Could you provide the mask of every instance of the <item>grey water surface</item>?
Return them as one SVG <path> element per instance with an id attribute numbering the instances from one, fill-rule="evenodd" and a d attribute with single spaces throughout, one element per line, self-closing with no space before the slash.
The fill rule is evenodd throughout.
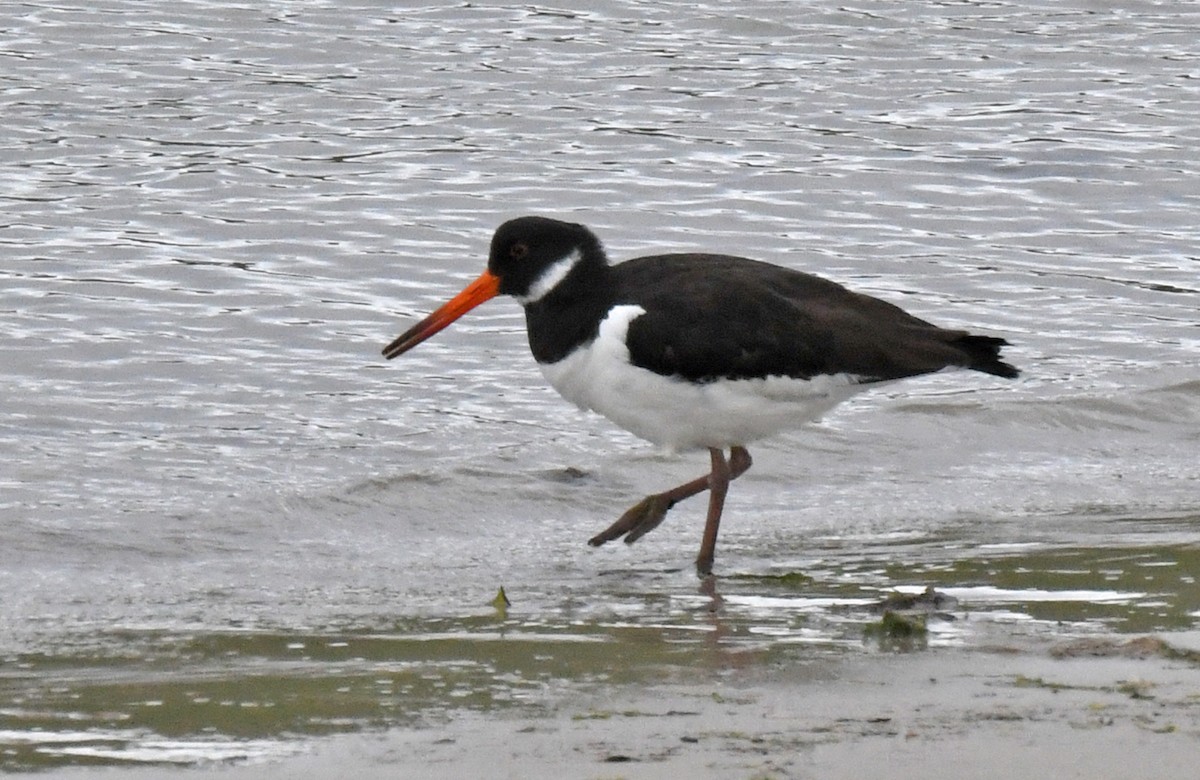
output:
<path id="1" fill-rule="evenodd" d="M 802 664 L 828 653 L 873 652 L 861 639 L 874 602 L 893 590 L 937 586 L 970 612 L 930 625 L 932 643 L 955 647 L 997 637 L 1194 630 L 1200 612 L 1200 5 L 1156 2 L 652 2 L 529 3 L 126 2 L 12 2 L 0 9 L 0 684 L 0 768 L 271 759 L 335 731 L 431 724 L 461 708 L 539 707 L 577 686 L 624 684 L 693 667 L 714 645 L 760 649 L 772 663 Z M 756 467 L 732 487 L 717 555 L 716 591 L 702 590 L 692 571 L 704 501 L 683 505 L 641 543 L 589 549 L 584 542 L 640 497 L 703 472 L 705 455 L 665 456 L 555 396 L 528 355 L 519 306 L 497 299 L 399 361 L 382 361 L 380 347 L 482 270 L 491 231 L 504 219 L 534 212 L 588 223 L 615 257 L 698 248 L 753 257 L 824 275 L 936 321 L 1009 338 L 1019 381 L 961 373 L 924 378 L 860 397 L 819 424 L 754 448 Z M 502 585 L 513 603 L 505 613 L 490 604 Z"/>

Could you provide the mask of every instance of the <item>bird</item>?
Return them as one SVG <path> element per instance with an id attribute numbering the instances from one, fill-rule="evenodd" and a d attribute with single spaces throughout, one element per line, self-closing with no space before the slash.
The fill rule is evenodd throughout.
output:
<path id="1" fill-rule="evenodd" d="M 1006 339 L 936 326 L 884 300 L 853 291 L 820 276 L 761 261 L 711 252 L 658 254 L 611 264 L 597 235 L 583 225 L 542 216 L 523 216 L 502 223 L 492 237 L 486 270 L 454 297 L 388 344 L 382 352 L 389 361 L 414 348 L 480 304 L 499 295 L 511 296 L 523 307 L 530 350 L 545 378 L 561 395 L 582 409 L 595 411 L 627 431 L 667 451 L 705 450 L 710 454 L 710 472 L 673 488 L 645 497 L 588 542 L 595 547 L 620 538 L 631 544 L 658 526 L 677 503 L 708 490 L 709 503 L 695 571 L 703 578 L 712 574 L 719 525 L 729 485 L 753 465 L 747 445 L 813 421 L 857 393 L 898 380 L 956 367 L 1004 378 L 1017 378 L 1020 370 L 1000 358 Z"/>

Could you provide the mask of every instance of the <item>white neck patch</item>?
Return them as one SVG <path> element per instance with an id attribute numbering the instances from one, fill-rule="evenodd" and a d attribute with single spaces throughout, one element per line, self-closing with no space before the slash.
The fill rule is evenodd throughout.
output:
<path id="1" fill-rule="evenodd" d="M 548 294 L 561 282 L 565 279 L 578 262 L 582 260 L 583 254 L 581 250 L 577 248 L 568 255 L 558 260 L 546 268 L 531 284 L 527 293 L 522 296 L 514 296 L 520 304 L 526 305 L 536 302 Z"/>

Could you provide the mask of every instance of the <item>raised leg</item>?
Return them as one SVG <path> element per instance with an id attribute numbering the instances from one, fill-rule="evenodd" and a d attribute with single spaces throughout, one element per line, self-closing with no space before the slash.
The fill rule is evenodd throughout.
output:
<path id="1" fill-rule="evenodd" d="M 747 471 L 753 462 L 745 447 L 734 446 L 727 462 L 721 449 L 709 448 L 713 466 L 710 473 L 664 492 L 648 496 L 626 512 L 612 525 L 588 541 L 591 546 L 599 546 L 624 535 L 626 543 L 633 543 L 660 524 L 670 509 L 678 502 L 719 485 L 719 502 L 715 490 L 711 499 L 700 556 L 697 560 L 698 572 L 707 558 L 706 568 L 701 574 L 707 574 L 711 569 L 721 511 L 728 483 Z"/>

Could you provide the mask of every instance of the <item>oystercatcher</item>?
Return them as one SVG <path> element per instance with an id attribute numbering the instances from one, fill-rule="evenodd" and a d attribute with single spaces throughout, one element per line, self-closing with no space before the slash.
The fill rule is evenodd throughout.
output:
<path id="1" fill-rule="evenodd" d="M 855 393 L 898 379 L 959 367 L 1007 378 L 1018 377 L 1018 369 L 1000 359 L 1005 339 L 938 327 L 887 303 L 809 274 L 745 258 L 713 254 L 669 254 L 641 257 L 611 266 L 598 239 L 586 226 L 531 215 L 503 223 L 493 237 L 486 271 L 460 293 L 388 345 L 382 354 L 393 359 L 424 341 L 479 304 L 499 294 L 511 295 L 524 307 L 530 350 L 546 378 L 561 395 L 583 409 L 594 410 L 637 436 L 670 450 L 709 449 L 711 472 L 672 489 L 646 497 L 588 542 L 595 547 L 621 537 L 630 544 L 658 526 L 675 503 L 708 489 L 710 495 L 706 524 L 696 565 L 699 575 L 711 573 L 719 524 L 728 484 L 752 466 L 746 444 L 811 421 Z"/>

